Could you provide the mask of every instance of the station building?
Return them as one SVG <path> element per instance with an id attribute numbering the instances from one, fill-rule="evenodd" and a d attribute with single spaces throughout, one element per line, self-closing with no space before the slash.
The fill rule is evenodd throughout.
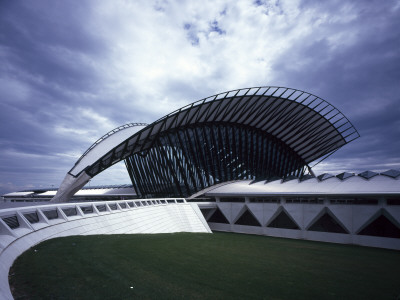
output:
<path id="1" fill-rule="evenodd" d="M 319 162 L 359 136 L 358 132 L 347 118 L 336 108 L 321 98 L 299 90 L 277 87 L 258 87 L 231 91 L 215 95 L 195 102 L 165 116 L 149 125 L 141 124 L 128 124 L 117 128 L 103 136 L 87 150 L 68 173 L 59 188 L 52 202 L 63 202 L 68 200 L 92 178 L 112 165 L 124 160 L 135 191 L 140 198 L 155 197 L 188 197 L 200 191 L 217 184 L 234 180 L 246 180 L 261 181 L 276 178 L 301 177 L 308 173 L 313 174 L 310 164 Z"/>
<path id="2" fill-rule="evenodd" d="M 367 171 L 360 173 L 314 174 L 312 167 L 331 155 L 345 145 L 359 137 L 358 132 L 347 118 L 335 107 L 317 96 L 294 89 L 278 87 L 258 87 L 231 91 L 215 95 L 195 102 L 167 115 L 151 124 L 133 123 L 121 126 L 104 135 L 87 150 L 68 173 L 58 189 L 27 191 L 5 195 L 6 199 L 22 201 L 48 200 L 52 203 L 61 203 L 70 201 L 113 200 L 180 197 L 197 204 L 212 230 L 226 231 L 353 244 L 396 249 L 400 249 L 400 173 L 397 169 L 380 172 Z M 90 179 L 114 164 L 124 160 L 131 180 L 132 186 L 84 187 Z"/>
<path id="3" fill-rule="evenodd" d="M 121 126 L 109 132 L 96 141 L 80 158 L 66 175 L 58 189 L 36 189 L 10 193 L 3 196 L 3 204 L 12 205 L 0 210 L 0 299 L 13 299 L 8 281 L 8 274 L 14 260 L 30 247 L 51 238 L 73 235 L 202 232 L 223 231 L 378 247 L 400 250 L 400 170 L 389 170 L 381 172 L 366 171 L 358 174 L 350 173 L 315 175 L 312 167 L 358 137 L 358 132 L 347 118 L 334 106 L 314 95 L 294 89 L 278 87 L 258 87 L 231 91 L 215 95 L 190 104 L 150 124 L 132 123 Z M 86 185 L 93 177 L 120 161 L 124 161 L 131 180 L 131 185 L 91 187 Z"/>

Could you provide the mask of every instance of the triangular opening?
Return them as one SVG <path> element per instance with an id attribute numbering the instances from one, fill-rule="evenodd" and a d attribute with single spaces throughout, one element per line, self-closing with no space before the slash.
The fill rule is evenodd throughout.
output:
<path id="1" fill-rule="evenodd" d="M 352 173 L 345 172 L 341 173 L 335 176 L 338 178 L 343 181 L 344 180 L 351 177 L 355 176 L 355 174 L 353 173 Z"/>
<path id="2" fill-rule="evenodd" d="M 371 171 L 365 171 L 359 174 L 357 175 L 361 177 L 362 177 L 366 179 L 369 179 L 377 175 L 378 175 L 378 173 Z"/>
<path id="3" fill-rule="evenodd" d="M 206 221 L 207 219 L 210 215 L 213 210 L 213 208 L 206 208 L 204 209 L 200 209 L 205 219 Z"/>
<path id="4" fill-rule="evenodd" d="M 323 181 L 330 178 L 334 177 L 335 176 L 329 173 L 325 173 L 323 174 L 322 174 L 316 177 L 321 181 Z"/>
<path id="5" fill-rule="evenodd" d="M 358 233 L 359 235 L 363 235 L 374 236 L 383 237 L 400 238 L 400 229 L 394 224 L 383 214 L 381 214 L 376 218 L 367 226 Z"/>
<path id="6" fill-rule="evenodd" d="M 308 230 L 311 231 L 327 232 L 336 233 L 341 233 L 348 234 L 348 231 L 330 214 L 328 210 L 325 210 L 325 213 L 324 213 L 310 226 Z"/>
<path id="7" fill-rule="evenodd" d="M 399 170 L 395 170 L 391 169 L 381 173 L 379 174 L 383 175 L 393 178 L 398 178 L 396 177 L 400 176 L 400 172 Z"/>
<path id="8" fill-rule="evenodd" d="M 267 226 L 268 227 L 276 228 L 291 229 L 299 229 L 299 226 L 295 223 L 284 209 L 282 209 L 279 213 Z"/>
<path id="9" fill-rule="evenodd" d="M 240 225 L 257 226 L 261 226 L 261 225 L 257 219 L 255 217 L 249 210 L 247 207 L 246 209 L 242 214 L 237 220 L 235 223 L 235 224 Z"/>
<path id="10" fill-rule="evenodd" d="M 229 222 L 225 216 L 218 207 L 216 210 L 211 216 L 208 221 L 209 222 L 218 223 L 229 224 Z"/>
<path id="11" fill-rule="evenodd" d="M 315 178 L 316 177 L 310 174 L 305 174 L 307 175 L 303 175 L 300 179 L 301 182 L 305 181 L 309 179 Z"/>

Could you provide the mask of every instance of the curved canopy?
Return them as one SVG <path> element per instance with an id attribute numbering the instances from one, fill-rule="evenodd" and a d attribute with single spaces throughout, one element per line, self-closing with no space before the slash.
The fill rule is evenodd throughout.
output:
<path id="1" fill-rule="evenodd" d="M 317 96 L 298 90 L 280 87 L 258 87 L 235 90 L 219 94 L 197 101 L 167 115 L 140 130 L 130 132 L 125 127 L 122 135 L 114 133 L 110 136 L 119 138 L 112 139 L 106 135 L 108 142 L 95 143 L 78 161 L 68 174 L 75 178 L 81 177 L 80 186 L 96 175 L 114 164 L 135 154 L 146 155 L 146 151 L 150 151 L 160 135 L 179 129 L 202 125 L 213 125 L 234 126 L 238 128 L 246 128 L 262 132 L 276 140 L 291 152 L 295 153 L 305 165 L 319 159 L 323 159 L 347 143 L 359 137 L 358 132 L 344 115 L 332 105 Z M 73 180 L 70 178 L 66 181 L 66 185 L 71 185 Z M 107 147 L 98 147 L 98 144 L 107 145 Z"/>
<path id="2" fill-rule="evenodd" d="M 73 168 L 68 172 L 73 175 L 76 176 L 81 172 L 87 167 L 91 165 L 111 150 L 116 146 L 146 126 L 148 124 L 142 123 L 130 123 L 118 127 L 112 130 L 104 135 L 88 148 L 75 164 Z"/>
<path id="3" fill-rule="evenodd" d="M 150 149 L 158 135 L 164 132 L 175 128 L 188 126 L 201 123 L 230 123 L 262 130 L 280 140 L 296 153 L 308 164 L 334 152 L 347 143 L 359 137 L 359 134 L 348 119 L 336 108 L 321 98 L 305 92 L 293 89 L 280 87 L 258 87 L 231 91 L 215 95 L 195 102 L 167 115 L 144 128 L 117 146 L 92 165 L 85 171 L 92 177 L 114 164 L 133 154 Z"/>
<path id="4" fill-rule="evenodd" d="M 91 179 L 92 177 L 83 171 L 93 165 L 92 164 L 105 155 L 117 145 L 136 133 L 136 132 L 147 125 L 143 123 L 130 123 L 125 125 L 117 127 L 103 136 L 87 149 L 75 164 L 73 168 L 67 173 L 55 196 L 51 201 L 54 202 L 63 202 L 67 201 Z"/>

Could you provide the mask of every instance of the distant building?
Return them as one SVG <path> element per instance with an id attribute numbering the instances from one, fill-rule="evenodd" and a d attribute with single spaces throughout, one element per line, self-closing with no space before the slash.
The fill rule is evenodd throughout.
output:
<path id="1" fill-rule="evenodd" d="M 77 202 L 84 201 L 97 201 L 99 200 L 104 201 L 117 200 L 132 199 L 137 198 L 135 191 L 132 185 L 128 184 L 122 185 L 114 185 L 92 186 L 87 186 L 83 188 L 77 192 L 72 196 L 71 201 Z M 37 202 L 50 201 L 55 195 L 57 191 L 57 188 L 43 188 L 39 189 L 25 190 L 22 191 L 14 192 L 3 195 L 5 200 L 11 202 Z"/>

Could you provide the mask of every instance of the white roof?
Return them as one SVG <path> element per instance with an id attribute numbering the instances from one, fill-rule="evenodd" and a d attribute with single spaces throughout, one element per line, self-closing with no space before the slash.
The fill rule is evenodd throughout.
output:
<path id="1" fill-rule="evenodd" d="M 3 195 L 4 196 L 25 196 L 35 193 L 32 191 L 28 191 L 26 192 L 13 192 Z"/>
<path id="2" fill-rule="evenodd" d="M 51 191 L 47 191 L 39 194 L 41 196 L 53 196 L 55 195 L 57 191 L 55 190 Z"/>
<path id="3" fill-rule="evenodd" d="M 103 186 L 99 187 L 95 186 L 91 187 L 87 187 L 78 191 L 74 196 L 102 196 L 100 195 L 109 196 L 129 196 L 136 195 L 135 189 L 131 186 Z M 39 198 L 43 196 L 54 196 L 58 190 L 44 190 L 40 192 L 36 190 L 37 191 L 30 191 L 14 192 L 3 195 L 9 197 L 21 197 L 31 195 L 35 198 Z"/>
<path id="4" fill-rule="evenodd" d="M 99 188 L 87 189 L 89 188 L 82 189 L 77 192 L 76 192 L 74 196 L 86 196 L 107 195 L 136 195 L 135 191 L 132 187 L 128 187 L 126 188 Z M 56 191 L 47 191 L 45 192 L 41 193 L 37 196 L 54 196 L 56 193 Z"/>
<path id="5" fill-rule="evenodd" d="M 295 179 L 284 182 L 281 179 L 266 183 L 264 181 L 251 184 L 251 181 L 244 181 L 236 182 L 221 186 L 206 192 L 206 196 L 258 195 L 256 196 L 279 195 L 366 195 L 391 194 L 400 195 L 400 177 L 394 178 L 382 175 L 377 175 L 369 179 L 366 179 L 360 176 L 353 176 L 346 179 L 342 180 L 334 176 L 319 182 L 318 178 L 313 178 L 303 181 Z"/>
<path id="6" fill-rule="evenodd" d="M 146 126 L 142 125 L 127 126 L 132 124 L 128 124 L 117 128 L 107 134 L 89 148 L 70 171 L 74 176 L 78 174 L 88 166 L 92 165 L 94 163 L 100 158 L 102 157 L 115 147 L 140 130 Z"/>
<path id="7" fill-rule="evenodd" d="M 106 188 L 104 189 L 83 189 L 78 191 L 74 196 L 99 195 L 134 195 L 136 194 L 134 189 L 132 188 Z"/>

